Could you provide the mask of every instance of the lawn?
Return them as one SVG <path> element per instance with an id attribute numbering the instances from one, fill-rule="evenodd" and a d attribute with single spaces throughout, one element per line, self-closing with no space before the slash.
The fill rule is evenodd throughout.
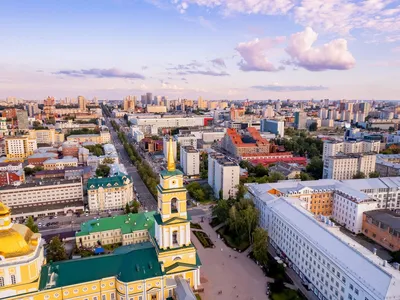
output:
<path id="1" fill-rule="evenodd" d="M 203 246 L 205 248 L 213 248 L 215 247 L 213 243 L 209 237 L 208 238 L 207 234 L 201 231 L 193 231 L 193 233 L 197 238 Z"/>
<path id="2" fill-rule="evenodd" d="M 196 223 L 190 223 L 190 227 L 194 229 L 197 229 L 202 230 L 202 228 L 200 224 Z"/>
<path id="3" fill-rule="evenodd" d="M 298 292 L 290 289 L 286 289 L 280 293 L 272 294 L 271 298 L 274 300 L 300 300 L 305 299 L 299 295 Z"/>
<path id="4" fill-rule="evenodd" d="M 244 239 L 239 240 L 238 238 L 234 238 L 229 232 L 226 232 L 226 226 L 224 226 L 217 230 L 217 232 L 224 240 L 225 244 L 231 248 L 235 248 L 236 250 L 240 250 L 240 252 L 242 252 L 246 250 L 250 245 L 248 241 Z"/>

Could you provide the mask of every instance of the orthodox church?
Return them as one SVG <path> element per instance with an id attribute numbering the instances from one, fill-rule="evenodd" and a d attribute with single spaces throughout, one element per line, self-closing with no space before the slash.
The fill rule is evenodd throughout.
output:
<path id="1" fill-rule="evenodd" d="M 190 237 L 190 220 L 187 213 L 186 190 L 183 185 L 183 173 L 175 168 L 171 139 L 168 145 L 167 169 L 161 172 L 158 188 L 158 211 L 153 214 L 147 214 L 142 218 L 154 218 L 147 229 L 148 239 L 117 248 L 112 254 L 55 262 L 46 262 L 44 252 L 44 242 L 39 233 L 34 233 L 25 226 L 11 223 L 10 210 L 0 202 L 0 299 L 25 300 L 128 300 L 195 299 L 193 292 L 200 287 L 200 261 Z M 134 228 L 130 234 L 135 235 Z"/>

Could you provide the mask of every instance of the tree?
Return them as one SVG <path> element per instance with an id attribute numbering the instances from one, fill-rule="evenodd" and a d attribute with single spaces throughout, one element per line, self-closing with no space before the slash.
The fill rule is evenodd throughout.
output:
<path id="1" fill-rule="evenodd" d="M 67 255 L 64 246 L 63 242 L 61 241 L 59 236 L 54 236 L 51 240 L 49 244 L 47 246 L 47 261 L 53 261 L 53 262 L 65 260 L 67 259 Z"/>
<path id="2" fill-rule="evenodd" d="M 299 177 L 301 181 L 306 181 L 313 180 L 313 178 L 308 174 L 304 172 L 301 172 Z"/>
<path id="3" fill-rule="evenodd" d="M 353 177 L 353 179 L 361 179 L 366 178 L 366 175 L 362 172 L 357 172 Z"/>
<path id="4" fill-rule="evenodd" d="M 110 157 L 107 157 L 103 159 L 103 164 L 113 164 L 114 163 L 114 159 Z"/>
<path id="5" fill-rule="evenodd" d="M 376 171 L 373 172 L 372 171 L 369 175 L 369 178 L 379 178 L 380 177 L 380 173 Z"/>
<path id="6" fill-rule="evenodd" d="M 246 200 L 243 200 L 237 204 L 238 206 L 239 213 L 240 219 L 243 223 L 245 228 L 248 240 L 251 244 L 252 240 L 252 234 L 253 230 L 257 227 L 258 219 L 258 211 L 254 206 L 253 204 Z M 242 209 L 240 207 L 241 205 Z"/>
<path id="7" fill-rule="evenodd" d="M 272 183 L 277 182 L 281 180 L 285 180 L 285 176 L 282 174 L 278 172 L 271 172 L 268 178 L 268 182 Z"/>
<path id="8" fill-rule="evenodd" d="M 141 204 L 137 201 L 133 201 L 132 209 L 132 213 L 138 213 L 140 205 Z"/>
<path id="9" fill-rule="evenodd" d="M 96 170 L 96 176 L 101 177 L 106 177 L 108 176 L 110 171 L 110 167 L 106 165 L 102 164 L 101 165 L 100 164 Z"/>
<path id="10" fill-rule="evenodd" d="M 217 218 L 220 223 L 222 223 L 226 222 L 229 216 L 229 206 L 227 200 L 222 200 L 219 200 L 216 206 L 214 206 L 212 213 L 213 216 Z"/>
<path id="11" fill-rule="evenodd" d="M 36 225 L 32 216 L 29 216 L 27 220 L 25 225 L 29 228 L 32 232 L 37 233 L 39 232 L 37 224 Z"/>
<path id="12" fill-rule="evenodd" d="M 267 246 L 268 238 L 268 234 L 265 230 L 260 227 L 258 227 L 254 230 L 253 235 L 253 253 L 256 260 L 263 265 L 266 265 L 268 261 L 268 244 Z"/>
<path id="13" fill-rule="evenodd" d="M 129 203 L 126 203 L 125 209 L 125 213 L 128 214 L 131 212 L 130 205 L 129 207 Z"/>
<path id="14" fill-rule="evenodd" d="M 321 158 L 317 157 L 313 157 L 310 162 L 307 166 L 306 169 L 309 174 L 311 174 L 312 177 L 316 179 L 320 179 L 322 178 L 323 170 L 323 162 Z"/>
<path id="15" fill-rule="evenodd" d="M 271 293 L 276 294 L 282 293 L 284 291 L 285 287 L 283 278 L 277 278 L 273 281 L 275 282 L 270 283 L 270 289 Z"/>
<path id="16" fill-rule="evenodd" d="M 222 188 L 219 192 L 219 200 L 223 200 L 223 193 Z"/>

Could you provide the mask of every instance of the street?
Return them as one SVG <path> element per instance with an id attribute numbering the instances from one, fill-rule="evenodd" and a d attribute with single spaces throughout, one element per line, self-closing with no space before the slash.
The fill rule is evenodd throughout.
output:
<path id="1" fill-rule="evenodd" d="M 136 189 L 138 202 L 140 202 L 143 210 L 149 210 L 147 211 L 157 210 L 157 202 L 149 191 L 146 185 L 145 185 L 137 171 L 137 169 L 132 163 L 121 142 L 120 141 L 116 132 L 111 124 L 110 119 L 106 117 L 105 119 L 111 135 L 112 141 L 118 153 L 120 159 L 120 163 L 124 164 L 125 167 L 128 173 L 132 178 L 134 188 Z"/>

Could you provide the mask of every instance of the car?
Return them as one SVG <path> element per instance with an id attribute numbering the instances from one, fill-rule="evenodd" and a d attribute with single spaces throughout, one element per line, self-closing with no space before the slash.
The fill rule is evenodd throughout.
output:
<path id="1" fill-rule="evenodd" d="M 38 227 L 42 227 L 42 223 L 38 223 Z"/>
<path id="2" fill-rule="evenodd" d="M 58 218 L 57 217 L 57 216 L 58 215 L 54 216 L 54 219 Z"/>

